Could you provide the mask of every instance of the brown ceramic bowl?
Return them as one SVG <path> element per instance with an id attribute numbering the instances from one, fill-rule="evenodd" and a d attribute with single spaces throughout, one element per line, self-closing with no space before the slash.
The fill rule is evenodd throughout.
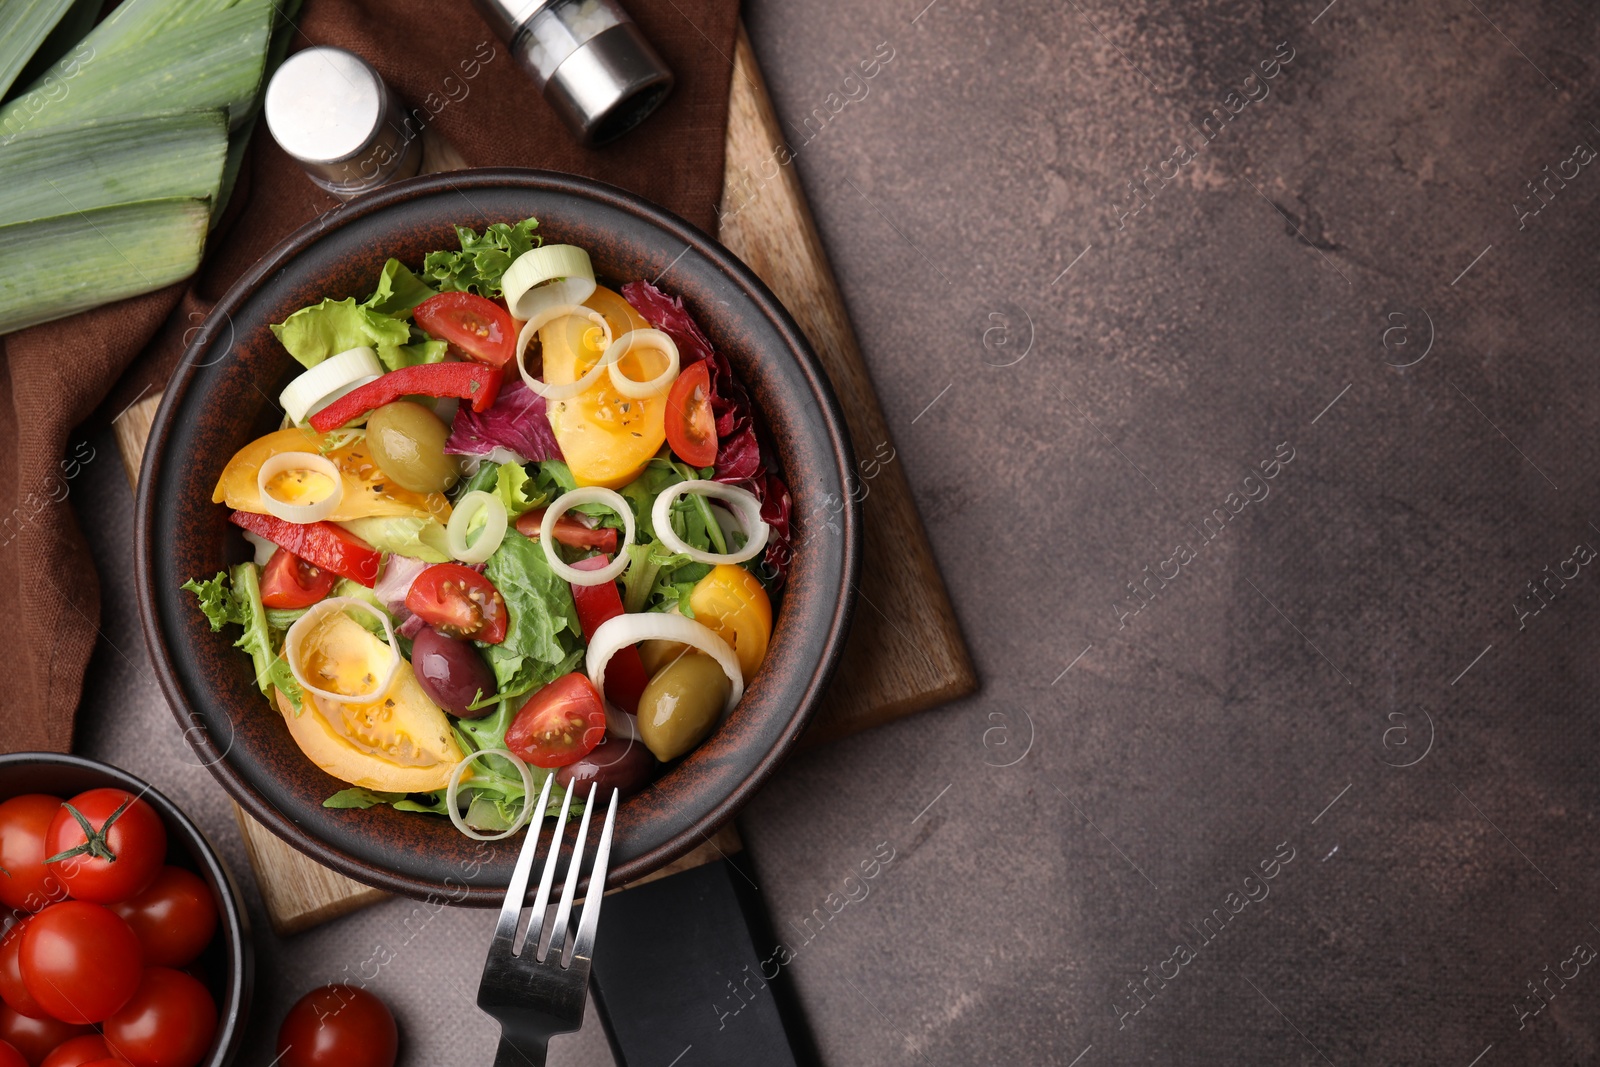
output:
<path id="1" fill-rule="evenodd" d="M 237 886 L 207 838 L 172 801 L 136 777 L 116 767 L 81 757 L 54 753 L 24 752 L 0 755 L 0 801 L 33 792 L 68 798 L 90 789 L 117 788 L 140 796 L 160 813 L 168 835 L 167 864 L 183 867 L 197 874 L 210 889 L 217 909 L 218 923 L 211 943 L 196 961 L 216 1002 L 218 1014 L 217 1031 L 200 1067 L 225 1067 L 235 1059 L 242 1043 L 254 979 L 254 959 L 247 912 Z"/>
<path id="2" fill-rule="evenodd" d="M 793 498 L 797 544 L 769 655 L 735 712 L 708 740 L 620 808 L 608 885 L 631 881 L 690 850 L 734 814 L 786 754 L 814 709 L 846 638 L 860 553 L 860 517 L 846 487 L 854 459 L 836 398 L 799 328 L 766 287 L 730 252 L 678 217 L 615 188 L 574 177 L 527 170 L 489 170 L 414 178 L 336 209 L 288 238 L 233 287 L 201 328 L 168 387 L 144 456 L 138 499 L 135 550 L 142 618 L 150 653 L 173 711 L 222 784 L 251 815 L 308 856 L 360 882 L 412 896 L 490 907 L 502 900 L 520 838 L 485 847 L 462 836 L 443 818 L 376 807 L 365 810 L 326 810 L 323 800 L 345 786 L 307 761 L 255 685 L 248 657 L 232 647 L 234 628 L 213 634 L 181 583 L 249 557 L 249 548 L 210 493 L 234 451 L 280 423 L 274 399 L 298 369 L 266 327 L 323 298 L 367 297 L 387 256 L 417 267 L 426 251 L 457 247 L 453 227 L 538 216 L 545 240 L 575 243 L 589 250 L 599 275 L 614 279 L 652 279 L 682 299 L 743 380 L 768 427 Z"/>

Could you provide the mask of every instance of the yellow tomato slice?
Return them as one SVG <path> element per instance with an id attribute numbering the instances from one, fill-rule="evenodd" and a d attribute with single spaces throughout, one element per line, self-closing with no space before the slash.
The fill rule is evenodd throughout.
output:
<path id="1" fill-rule="evenodd" d="M 372 457 L 363 437 L 325 455 L 339 469 L 344 489 L 343 500 L 327 521 L 342 521 L 379 516 L 432 517 L 445 524 L 452 513 L 448 499 L 441 494 L 419 494 L 402 488 L 385 476 Z M 234 455 L 225 468 L 213 493 L 213 501 L 241 511 L 268 514 L 258 490 L 258 473 L 262 464 L 273 455 L 285 452 L 319 452 L 325 437 L 308 430 L 292 427 L 256 439 Z"/>
<path id="2" fill-rule="evenodd" d="M 743 567 L 721 563 L 695 585 L 690 596 L 689 604 L 695 618 L 729 643 L 738 659 L 745 684 L 749 685 L 766 654 L 772 633 L 772 610 L 770 600 L 758 579 Z"/>
<path id="3" fill-rule="evenodd" d="M 576 482 L 581 486 L 595 485 L 617 489 L 636 479 L 665 442 L 666 394 L 644 400 L 629 399 L 616 392 L 607 374 L 578 396 L 548 404 L 547 411 L 553 431 Z M 576 382 L 604 353 L 599 329 L 578 318 L 559 319 L 540 330 L 544 380 L 552 385 Z M 650 326 L 618 293 L 601 286 L 585 303 L 605 317 L 614 337 Z M 637 380 L 647 380 L 660 372 L 665 356 L 642 348 L 625 357 L 625 374 Z"/>
<path id="4" fill-rule="evenodd" d="M 387 792 L 430 792 L 447 787 L 451 772 L 463 757 L 446 715 L 424 694 L 409 663 L 402 661 L 388 690 L 380 699 L 366 703 L 336 703 L 305 694 L 299 713 L 279 692 L 276 701 L 290 733 L 304 754 L 326 773 L 356 786 Z M 317 658 L 324 670 L 346 680 L 368 677 L 388 662 L 389 647 L 346 615 L 333 615 L 318 633 Z"/>

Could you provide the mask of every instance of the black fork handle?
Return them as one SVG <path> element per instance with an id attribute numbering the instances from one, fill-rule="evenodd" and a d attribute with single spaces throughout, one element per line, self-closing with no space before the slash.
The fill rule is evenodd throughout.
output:
<path id="1" fill-rule="evenodd" d="M 503 1035 L 500 1040 L 493 1067 L 546 1067 L 548 1046 L 547 1041 L 531 1041 L 518 1045 L 512 1045 Z"/>

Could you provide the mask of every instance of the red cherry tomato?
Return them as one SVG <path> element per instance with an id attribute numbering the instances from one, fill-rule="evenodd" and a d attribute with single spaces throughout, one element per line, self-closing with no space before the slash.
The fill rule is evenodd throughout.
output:
<path id="1" fill-rule="evenodd" d="M 281 1067 L 393 1067 L 398 1051 L 398 1032 L 393 1016 L 383 1001 L 364 989 L 346 985 L 331 985 L 312 990 L 296 1003 L 285 1018 L 279 1032 L 277 1048 Z"/>
<path id="2" fill-rule="evenodd" d="M 106 1041 L 117 1052 L 139 1067 L 195 1067 L 204 1058 L 216 1029 L 217 1013 L 213 997 L 200 982 L 183 972 L 163 967 L 151 967 L 146 969 L 135 993 L 129 1001 L 106 1020 L 103 1028 Z"/>
<path id="3" fill-rule="evenodd" d="M 607 665 L 605 695 L 613 704 L 630 714 L 636 714 L 639 700 L 649 680 L 636 645 L 617 650 Z M 608 581 L 588 586 L 572 585 L 571 589 L 585 641 L 590 642 L 601 624 L 624 613 L 624 607 L 615 582 Z M 589 557 L 572 564 L 574 569 L 583 570 L 601 569 L 610 562 L 606 555 Z"/>
<path id="4" fill-rule="evenodd" d="M 609 554 L 616 553 L 620 534 L 614 527 L 589 527 L 565 513 L 555 521 L 553 536 L 558 543 L 580 549 L 596 549 Z M 542 535 L 542 525 L 546 509 L 540 508 L 525 513 L 516 520 L 515 527 L 518 532 L 535 541 Z"/>
<path id="5" fill-rule="evenodd" d="M 30 1067 L 29 1062 L 15 1046 L 8 1042 L 0 1040 L 0 1067 Z"/>
<path id="6" fill-rule="evenodd" d="M 166 866 L 142 893 L 111 906 L 111 910 L 128 923 L 140 941 L 145 965 L 182 968 L 199 956 L 211 939 L 217 925 L 217 910 L 211 891 L 199 876 L 183 868 Z M 0 982 L 3 978 L 4 943 L 0 942 Z"/>
<path id="7" fill-rule="evenodd" d="M 100 1034 L 87 1034 L 66 1041 L 59 1045 L 42 1060 L 38 1067 L 90 1067 L 94 1064 L 107 1062 L 122 1065 L 127 1062 L 118 1058 Z"/>
<path id="8" fill-rule="evenodd" d="M 337 580 L 337 575 L 302 559 L 286 549 L 280 547 L 271 556 L 266 566 L 260 582 L 263 605 L 270 608 L 292 609 L 308 607 L 326 597 Z"/>
<path id="9" fill-rule="evenodd" d="M 41 794 L 25 794 L 0 803 L 0 902 L 13 909 L 36 911 L 49 903 L 65 898 L 67 893 L 59 878 L 46 868 L 46 840 L 51 822 L 62 807 L 60 798 Z"/>
<path id="10" fill-rule="evenodd" d="M 506 748 L 527 762 L 543 768 L 555 768 L 574 763 L 595 748 L 605 736 L 605 714 L 603 700 L 585 674 L 575 672 L 564 676 L 536 691 L 521 708 L 505 735 Z"/>
<path id="11" fill-rule="evenodd" d="M 126 899 L 144 890 L 161 870 L 166 852 L 166 830 L 159 814 L 148 803 L 121 789 L 101 788 L 81 793 L 64 803 L 52 821 L 46 842 L 48 867 L 65 884 L 72 897 L 105 905 Z"/>
<path id="12" fill-rule="evenodd" d="M 73 1038 L 93 1032 L 86 1026 L 69 1024 L 53 1018 L 29 1018 L 5 1006 L 0 1006 L 0 1039 L 15 1047 L 29 1063 L 39 1063 L 56 1047 Z"/>
<path id="13" fill-rule="evenodd" d="M 25 919 L 10 928 L 0 940 L 0 998 L 12 1009 L 26 1016 L 37 1018 L 48 1014 L 34 999 L 27 990 L 21 974 L 19 955 L 22 931 L 29 920 Z"/>
<path id="14" fill-rule="evenodd" d="M 21 939 L 19 957 L 21 976 L 28 992 L 47 1013 L 70 1024 L 101 1022 L 124 1005 L 139 986 L 141 963 L 139 942 L 129 925 L 102 905 L 70 899 L 50 906 L 30 919 Z"/>
<path id="15" fill-rule="evenodd" d="M 684 368 L 668 392 L 665 416 L 666 438 L 673 452 L 686 463 L 698 468 L 712 466 L 716 460 L 718 441 L 712 404 L 709 370 L 705 359 Z"/>
<path id="16" fill-rule="evenodd" d="M 472 569 L 458 563 L 444 563 L 430 566 L 418 575 L 408 591 L 405 602 L 406 608 L 447 636 L 473 639 L 488 644 L 498 644 L 505 639 L 508 621 L 504 600 L 489 580 Z"/>
<path id="17" fill-rule="evenodd" d="M 486 298 L 465 292 L 448 292 L 430 298 L 414 308 L 413 317 L 417 326 L 436 338 L 444 339 L 466 356 L 478 362 L 503 367 L 512 359 L 517 332 L 509 312 L 502 306 Z"/>

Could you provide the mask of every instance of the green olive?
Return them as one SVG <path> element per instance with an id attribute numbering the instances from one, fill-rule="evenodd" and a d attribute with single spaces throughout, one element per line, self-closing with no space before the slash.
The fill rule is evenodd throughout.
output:
<path id="1" fill-rule="evenodd" d="M 702 653 L 689 651 L 665 666 L 653 676 L 643 691 L 638 706 L 638 724 L 641 737 L 648 749 L 663 763 L 677 758 L 691 749 L 708 734 L 719 719 L 731 687 L 728 678 L 716 661 Z"/>
<path id="2" fill-rule="evenodd" d="M 453 484 L 460 474 L 458 457 L 445 454 L 444 447 L 450 428 L 430 410 L 413 401 L 399 401 L 376 408 L 367 420 L 367 442 L 373 458 L 385 475 L 402 488 L 419 493 L 441 492 Z"/>

